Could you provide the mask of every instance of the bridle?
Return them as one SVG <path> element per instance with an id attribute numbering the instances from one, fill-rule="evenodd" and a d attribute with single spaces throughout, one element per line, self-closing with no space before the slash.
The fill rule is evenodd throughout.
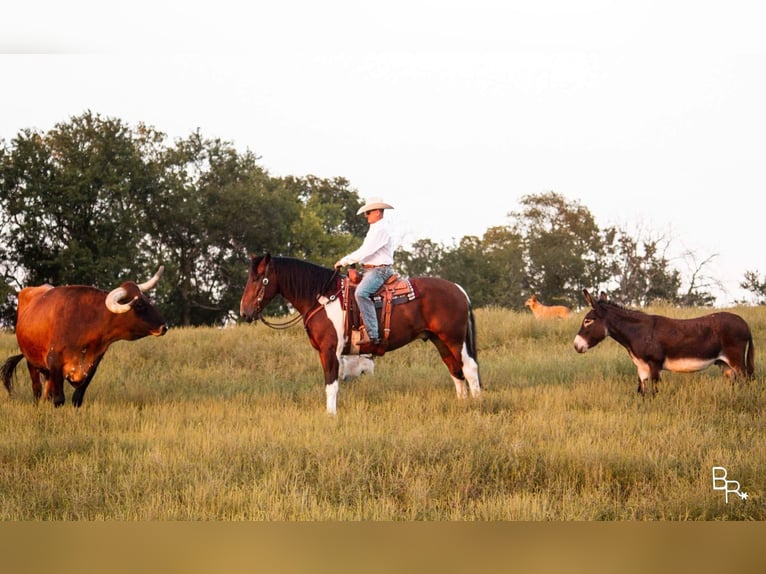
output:
<path id="1" fill-rule="evenodd" d="M 316 302 L 304 315 L 298 312 L 286 321 L 282 323 L 273 323 L 264 318 L 262 314 L 261 304 L 265 295 L 265 290 L 269 283 L 268 273 L 271 262 L 270 260 L 267 265 L 260 283 L 259 289 L 256 293 L 255 299 L 256 303 L 255 308 L 255 314 L 256 318 L 269 328 L 276 330 L 284 330 L 289 328 L 303 320 L 306 329 L 310 321 L 326 304 L 334 301 L 340 292 L 330 295 L 327 303 L 320 303 L 321 295 L 338 275 L 338 270 L 335 268 L 333 274 L 316 296 Z"/>

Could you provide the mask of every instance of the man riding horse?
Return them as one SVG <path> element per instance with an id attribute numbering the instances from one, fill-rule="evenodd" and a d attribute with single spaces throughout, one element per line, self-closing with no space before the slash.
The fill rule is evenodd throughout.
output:
<path id="1" fill-rule="evenodd" d="M 336 269 L 357 263 L 361 263 L 363 276 L 361 281 L 356 288 L 355 297 L 364 325 L 360 327 L 361 335 L 360 344 L 378 345 L 381 343 L 375 307 L 371 297 L 393 273 L 393 241 L 388 224 L 384 219 L 384 210 L 394 208 L 379 198 L 371 198 L 357 211 L 357 215 L 364 214 L 370 226 L 362 245 L 356 250 L 338 260 L 334 265 Z"/>

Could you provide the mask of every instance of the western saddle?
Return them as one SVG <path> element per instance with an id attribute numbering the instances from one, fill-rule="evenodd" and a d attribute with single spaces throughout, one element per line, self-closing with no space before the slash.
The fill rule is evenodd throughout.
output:
<path id="1" fill-rule="evenodd" d="M 349 268 L 347 278 L 343 282 L 343 294 L 342 299 L 345 312 L 345 326 L 346 344 L 342 353 L 347 355 L 366 354 L 383 355 L 387 349 L 391 330 L 391 313 L 394 305 L 410 302 L 418 296 L 410 280 L 402 277 L 397 273 L 388 278 L 372 297 L 378 315 L 381 340 L 380 345 L 364 344 L 360 345 L 362 320 L 355 298 L 355 290 L 361 279 L 361 275 L 357 270 Z"/>

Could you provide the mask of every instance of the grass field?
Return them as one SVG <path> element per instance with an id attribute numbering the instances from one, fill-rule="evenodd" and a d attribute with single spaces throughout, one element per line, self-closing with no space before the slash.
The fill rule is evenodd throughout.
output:
<path id="1" fill-rule="evenodd" d="M 735 308 L 751 325 L 756 345 L 756 379 L 731 386 L 715 367 L 698 374 L 664 374 L 660 394 L 653 399 L 636 395 L 636 372 L 625 351 L 610 339 L 585 355 L 578 355 L 571 345 L 583 313 L 565 321 L 536 322 L 530 314 L 480 308 L 476 313 L 483 395 L 479 400 L 458 401 L 448 373 L 430 343 L 417 342 L 376 360 L 376 373 L 341 385 L 336 418 L 325 413 L 323 379 L 318 359 L 301 327 L 279 332 L 255 324 L 224 328 L 172 329 L 164 338 L 117 343 L 108 351 L 80 409 L 67 404 L 57 410 L 47 403 L 35 407 L 24 362 L 18 368 L 14 395 L 0 395 L 0 520 L 710 520 L 764 520 L 766 516 L 766 390 L 759 352 L 766 337 L 766 308 Z M 750 497 L 746 500 L 712 489 L 713 466 L 722 466 Z M 0 360 L 18 351 L 13 334 L 0 334 Z M 708 310 L 654 309 L 670 316 L 695 316 Z"/>

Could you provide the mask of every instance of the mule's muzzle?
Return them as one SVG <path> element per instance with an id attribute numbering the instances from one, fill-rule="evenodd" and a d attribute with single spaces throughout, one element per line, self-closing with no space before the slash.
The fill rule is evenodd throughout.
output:
<path id="1" fill-rule="evenodd" d="M 582 353 L 586 352 L 589 348 L 587 341 L 581 336 L 579 335 L 575 337 L 573 344 L 575 349 L 578 353 Z"/>

